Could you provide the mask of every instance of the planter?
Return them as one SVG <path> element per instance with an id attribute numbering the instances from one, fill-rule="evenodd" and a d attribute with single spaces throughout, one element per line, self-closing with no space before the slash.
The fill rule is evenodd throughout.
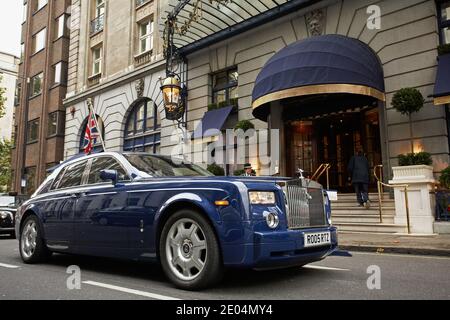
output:
<path id="1" fill-rule="evenodd" d="M 407 221 L 406 206 L 408 205 L 409 211 L 409 216 L 411 231 L 414 234 L 434 234 L 435 208 L 435 198 L 433 192 L 436 181 L 433 174 L 433 167 L 425 165 L 414 165 L 412 166 L 394 167 L 393 170 L 394 177 L 389 183 L 394 186 L 395 204 L 396 213 L 394 218 L 395 224 L 407 226 Z M 408 204 L 406 202 L 404 188 L 404 184 L 408 185 Z"/>
<path id="2" fill-rule="evenodd" d="M 425 182 L 435 183 L 433 171 L 434 168 L 432 166 L 422 165 L 415 165 L 411 166 L 393 167 L 393 183 L 404 183 L 408 184 L 409 183 L 420 182 L 424 183 Z"/>

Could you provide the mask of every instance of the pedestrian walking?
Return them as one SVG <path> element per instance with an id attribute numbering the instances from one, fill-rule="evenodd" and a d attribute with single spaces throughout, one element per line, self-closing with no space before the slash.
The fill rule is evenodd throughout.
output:
<path id="1" fill-rule="evenodd" d="M 362 150 L 359 150 L 357 154 L 352 157 L 348 165 L 349 180 L 353 185 L 357 197 L 357 201 L 360 207 L 370 208 L 370 202 L 368 194 L 369 180 L 369 163 Z"/>

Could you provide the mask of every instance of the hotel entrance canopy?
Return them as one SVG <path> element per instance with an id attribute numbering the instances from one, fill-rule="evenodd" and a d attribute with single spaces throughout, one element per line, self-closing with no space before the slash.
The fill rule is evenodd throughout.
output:
<path id="1" fill-rule="evenodd" d="M 307 108 L 306 113 L 311 112 L 311 96 L 316 99 L 321 98 L 320 104 L 312 107 L 317 110 L 320 105 L 327 104 L 336 109 L 340 107 L 361 107 L 377 100 L 385 101 L 384 73 L 380 60 L 374 51 L 366 44 L 356 39 L 334 34 L 314 37 L 296 42 L 282 49 L 269 60 L 258 75 L 253 92 L 253 113 L 256 118 L 266 120 L 270 111 L 269 107 L 271 102 L 300 97 L 309 101 L 310 105 L 306 106 L 299 103 L 297 108 Z"/>
<path id="2" fill-rule="evenodd" d="M 318 1 L 316 0 L 163 0 L 161 6 L 161 13 L 160 29 L 163 34 L 166 27 L 166 18 L 170 15 L 176 16 L 176 24 L 173 39 L 173 43 L 182 55 L 186 55 L 241 33 L 307 6 Z"/>
<path id="3" fill-rule="evenodd" d="M 435 86 L 434 95 L 433 93 L 434 99 L 434 104 L 437 105 L 450 104 L 450 54 L 445 55 L 439 57 L 438 69 Z"/>

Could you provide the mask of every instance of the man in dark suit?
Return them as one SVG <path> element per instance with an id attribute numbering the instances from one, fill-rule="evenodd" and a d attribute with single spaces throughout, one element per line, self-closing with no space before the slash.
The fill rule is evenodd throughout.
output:
<path id="1" fill-rule="evenodd" d="M 246 163 L 244 166 L 244 174 L 242 176 L 250 177 L 255 176 L 256 176 L 256 175 L 253 169 L 251 164 L 250 163 Z"/>
<path id="2" fill-rule="evenodd" d="M 357 199 L 359 206 L 364 207 L 369 210 L 370 206 L 370 201 L 368 196 L 369 176 L 369 163 L 362 150 L 359 150 L 357 154 L 352 157 L 348 165 L 349 181 L 351 181 L 355 189 Z"/>

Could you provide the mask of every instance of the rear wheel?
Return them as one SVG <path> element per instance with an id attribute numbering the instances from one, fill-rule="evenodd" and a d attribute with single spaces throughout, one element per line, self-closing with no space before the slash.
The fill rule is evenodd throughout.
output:
<path id="1" fill-rule="evenodd" d="M 223 275 L 223 265 L 221 260 L 220 249 L 216 236 L 212 227 L 206 219 L 197 212 L 190 210 L 181 210 L 170 217 L 166 223 L 161 234 L 160 243 L 160 249 L 161 263 L 164 271 L 168 278 L 179 288 L 190 290 L 199 290 L 210 286 L 220 281 Z"/>
<path id="2" fill-rule="evenodd" d="M 36 263 L 44 261 L 50 257 L 51 253 L 46 246 L 43 236 L 41 228 L 38 222 L 38 218 L 33 215 L 26 218 L 26 219 L 23 225 L 22 231 L 20 235 L 19 244 L 19 248 L 22 259 L 25 263 L 30 264 Z"/>

